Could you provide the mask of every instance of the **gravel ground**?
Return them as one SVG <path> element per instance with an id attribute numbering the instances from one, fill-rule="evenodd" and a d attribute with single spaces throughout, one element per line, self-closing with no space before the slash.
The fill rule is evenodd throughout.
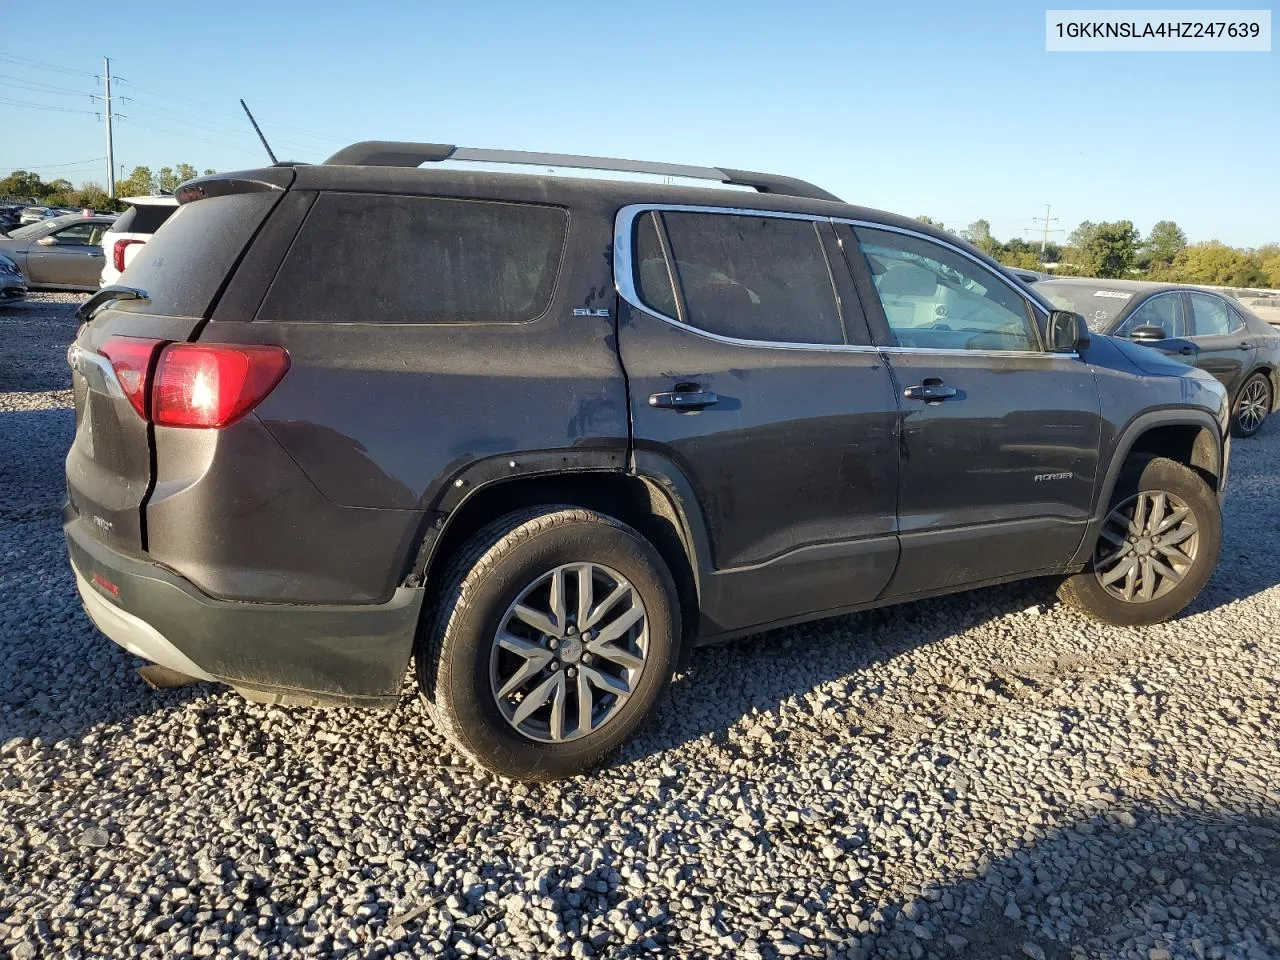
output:
<path id="1" fill-rule="evenodd" d="M 68 298 L 41 297 L 0 319 L 0 949 L 18 960 L 54 956 L 568 956 L 1134 957 L 1280 957 L 1280 743 L 1277 736 L 1280 591 L 1280 428 L 1236 445 L 1222 567 L 1187 617 L 1156 629 L 1104 629 L 1054 604 L 1045 584 L 1024 584 L 822 622 L 698 652 L 646 733 L 607 771 L 568 783 L 530 788 L 478 775 L 445 745 L 411 697 L 393 714 L 258 707 L 213 684 L 152 693 L 133 672 L 138 662 L 98 635 L 80 611 L 60 540 L 61 460 L 72 433 L 63 350 L 75 327 Z"/>

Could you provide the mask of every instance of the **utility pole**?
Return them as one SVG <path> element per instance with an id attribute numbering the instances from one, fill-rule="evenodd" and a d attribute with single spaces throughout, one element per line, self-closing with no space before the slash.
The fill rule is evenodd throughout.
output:
<path id="1" fill-rule="evenodd" d="M 107 191 L 109 197 L 114 198 L 116 194 L 113 149 L 112 113 L 113 107 L 111 92 L 110 59 L 104 56 L 104 90 L 103 101 L 106 141 Z"/>
<path id="2" fill-rule="evenodd" d="M 1052 222 L 1056 222 L 1061 218 L 1054 218 L 1050 217 L 1050 204 L 1046 204 L 1046 213 L 1044 218 L 1036 217 L 1031 218 L 1034 221 L 1042 221 L 1044 225 L 1041 249 L 1041 255 L 1045 253 L 1050 233 L 1059 233 L 1064 232 L 1060 229 L 1055 229 L 1051 230 L 1050 226 Z"/>

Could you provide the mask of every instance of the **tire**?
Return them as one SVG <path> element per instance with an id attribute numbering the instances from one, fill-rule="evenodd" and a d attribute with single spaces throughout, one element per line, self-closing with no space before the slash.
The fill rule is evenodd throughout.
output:
<path id="1" fill-rule="evenodd" d="M 443 577 L 416 652 L 416 678 L 431 715 L 455 746 L 482 768 L 511 779 L 545 781 L 586 773 L 610 756 L 641 727 L 668 685 L 679 654 L 681 618 L 677 591 L 670 572 L 655 548 L 632 528 L 599 512 L 566 506 L 551 506 L 510 513 L 481 530 L 463 546 Z M 580 591 L 602 609 L 601 597 L 620 597 L 595 624 L 575 634 Z M 641 616 L 617 638 L 604 638 L 637 613 Z M 557 582 L 563 601 L 558 618 L 550 597 Z M 541 625 L 561 628 L 541 631 L 525 620 L 542 611 Z M 528 716 L 520 716 L 525 700 L 543 703 Z M 583 567 L 591 592 L 580 589 Z M 505 697 L 506 681 L 520 683 Z M 582 687 L 592 708 L 583 711 Z"/>
<path id="2" fill-rule="evenodd" d="M 1259 372 L 1248 378 L 1238 392 L 1232 414 L 1232 435 L 1238 438 L 1250 438 L 1258 432 L 1272 408 L 1273 400 L 1273 392 L 1269 377 L 1264 373 Z"/>
<path id="3" fill-rule="evenodd" d="M 1198 596 L 1217 564 L 1221 541 L 1221 514 L 1216 495 L 1205 480 L 1189 467 L 1167 458 L 1136 458 L 1122 470 L 1101 532 L 1087 569 L 1064 580 L 1058 590 L 1059 599 L 1098 620 L 1118 626 L 1148 625 L 1172 619 Z M 1164 542 L 1162 546 L 1145 531 L 1129 543 L 1133 528 L 1125 528 L 1115 543 L 1121 527 L 1111 521 L 1132 510 L 1136 514 L 1140 501 L 1149 520 L 1160 508 L 1152 499 L 1156 494 L 1164 494 L 1163 509 L 1166 520 L 1175 515 L 1178 503 L 1187 508 L 1195 531 L 1188 535 L 1186 519 L 1158 534 Z M 1157 566 L 1143 557 L 1147 552 L 1178 577 L 1164 577 Z M 1104 586 L 1102 578 L 1133 568 L 1136 561 L 1137 569 Z M 1169 550 L 1176 548 L 1192 560 L 1186 564 L 1171 557 Z M 1153 583 L 1152 596 L 1143 598 L 1148 582 Z M 1111 559 L 1115 551 L 1124 551 L 1119 560 Z M 1132 591 L 1132 600 L 1117 595 Z M 1184 539 L 1169 543 L 1176 536 Z"/>

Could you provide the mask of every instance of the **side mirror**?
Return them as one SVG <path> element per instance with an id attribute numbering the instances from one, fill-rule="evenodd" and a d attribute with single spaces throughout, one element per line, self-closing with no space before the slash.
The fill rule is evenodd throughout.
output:
<path id="1" fill-rule="evenodd" d="M 1136 328 L 1130 332 L 1129 339 L 1134 342 L 1143 343 L 1152 343 L 1165 340 L 1168 336 L 1164 329 L 1155 325 L 1146 325 Z"/>
<path id="2" fill-rule="evenodd" d="M 1090 334 L 1084 318 L 1079 314 L 1070 311 L 1056 310 L 1050 313 L 1047 328 L 1047 344 L 1050 352 L 1063 353 L 1077 352 L 1087 347 L 1090 341 Z"/>
<path id="3" fill-rule="evenodd" d="M 58 240 L 52 236 L 45 236 L 36 241 L 40 246 L 53 246 L 58 245 Z"/>

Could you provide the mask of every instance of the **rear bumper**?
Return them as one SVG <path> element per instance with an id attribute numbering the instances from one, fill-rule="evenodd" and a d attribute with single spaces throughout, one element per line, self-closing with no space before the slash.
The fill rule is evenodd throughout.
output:
<path id="1" fill-rule="evenodd" d="M 251 700 L 292 704 L 391 707 L 397 703 L 415 638 L 424 590 L 400 587 L 388 603 L 363 605 L 312 605 L 238 602 L 213 599 L 161 565 L 120 553 L 100 543 L 71 507 L 64 509 L 63 522 L 71 563 L 87 614 L 106 636 L 137 655 L 190 676 L 229 683 Z"/>

